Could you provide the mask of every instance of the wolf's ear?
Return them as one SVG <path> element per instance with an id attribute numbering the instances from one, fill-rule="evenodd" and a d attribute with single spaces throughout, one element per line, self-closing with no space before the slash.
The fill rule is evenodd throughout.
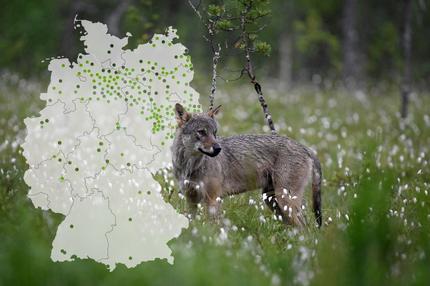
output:
<path id="1" fill-rule="evenodd" d="M 181 104 L 177 103 L 176 102 L 175 109 L 176 119 L 179 127 L 181 127 L 191 118 L 191 114 L 187 112 L 183 106 Z"/>
<path id="2" fill-rule="evenodd" d="M 213 118 L 214 116 L 218 114 L 220 110 L 222 105 L 219 105 L 219 106 L 213 109 L 208 111 L 208 115 Z"/>

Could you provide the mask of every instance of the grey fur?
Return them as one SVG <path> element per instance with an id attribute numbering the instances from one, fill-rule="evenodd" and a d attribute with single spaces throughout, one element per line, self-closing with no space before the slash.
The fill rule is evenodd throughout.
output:
<path id="1" fill-rule="evenodd" d="M 178 127 L 172 148 L 174 174 L 179 183 L 181 190 L 185 195 L 192 211 L 194 212 L 198 203 L 203 202 L 208 206 L 209 213 L 215 217 L 218 213 L 220 198 L 228 195 L 237 194 L 261 188 L 265 194 L 266 202 L 271 209 L 278 215 L 280 215 L 285 223 L 297 226 L 304 226 L 305 222 L 302 215 L 301 208 L 305 187 L 310 177 L 312 177 L 313 203 L 313 209 L 319 227 L 322 223 L 321 206 L 321 169 L 319 161 L 310 149 L 287 137 L 276 135 L 241 135 L 222 138 L 216 138 L 217 124 L 213 117 L 214 113 L 188 114 L 182 107 L 177 105 L 176 108 L 179 127 Z M 219 145 L 222 150 L 216 157 L 206 156 L 202 151 L 210 152 L 214 150 L 210 146 Z"/>

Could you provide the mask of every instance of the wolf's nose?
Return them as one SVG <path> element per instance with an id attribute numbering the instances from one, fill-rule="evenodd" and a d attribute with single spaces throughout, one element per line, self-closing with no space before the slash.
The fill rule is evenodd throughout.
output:
<path id="1" fill-rule="evenodd" d="M 221 147 L 218 143 L 216 143 L 211 147 L 213 148 L 213 152 L 214 156 L 215 156 L 219 154 L 222 148 Z"/>

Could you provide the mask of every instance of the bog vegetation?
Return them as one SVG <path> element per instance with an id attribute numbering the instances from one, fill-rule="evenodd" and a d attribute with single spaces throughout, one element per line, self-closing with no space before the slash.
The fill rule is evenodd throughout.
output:
<path id="1" fill-rule="evenodd" d="M 42 107 L 37 95 L 46 87 L 42 84 L 4 75 L 1 80 L 0 163 L 0 238 L 0 282 L 5 285 L 41 284 L 86 285 L 115 285 L 119 283 L 162 285 L 270 285 L 370 285 L 389 283 L 393 285 L 427 285 L 429 280 L 428 266 L 430 262 L 430 198 L 429 189 L 430 104 L 429 97 L 412 96 L 411 115 L 407 121 L 401 120 L 396 101 L 397 95 L 390 94 L 380 95 L 361 93 L 350 94 L 339 90 L 296 89 L 286 93 L 282 90 L 272 89 L 266 92 L 279 133 L 290 136 L 318 151 L 323 167 L 323 204 L 324 226 L 319 230 L 312 224 L 313 218 L 307 203 L 306 209 L 311 227 L 303 232 L 284 227 L 266 207 L 259 191 L 224 199 L 224 222 L 217 226 L 206 219 L 204 211 L 179 238 L 171 242 L 175 258 L 174 267 L 163 261 L 147 262 L 129 271 L 121 265 L 111 274 L 101 265 L 87 260 L 65 263 L 52 263 L 49 258 L 52 240 L 61 217 L 34 208 L 26 196 L 28 189 L 22 178 L 26 165 L 19 146 L 24 137 L 23 118 L 35 114 Z M 220 136 L 241 133 L 266 133 L 270 130 L 262 121 L 260 107 L 255 103 L 253 91 L 249 86 L 231 86 L 219 90 L 218 101 L 225 106 L 221 117 Z M 167 170 L 156 175 L 163 187 L 163 196 L 181 212 L 185 210 L 185 200 L 178 192 L 170 172 Z"/>
<path id="2" fill-rule="evenodd" d="M 147 262 L 129 271 L 121 265 L 111 274 L 101 265 L 88 260 L 66 263 L 52 263 L 49 257 L 52 242 L 61 216 L 35 209 L 27 197 L 28 187 L 22 179 L 27 166 L 19 148 L 25 136 L 23 118 L 37 115 L 43 104 L 38 95 L 45 91 L 49 76 L 43 58 L 60 55 L 75 59 L 81 48 L 72 24 L 75 15 L 94 21 L 107 22 L 112 34 L 121 35 L 128 31 L 135 35 L 129 47 L 148 41 L 154 32 L 162 32 L 169 24 L 177 27 L 181 41 L 189 48 L 195 72 L 194 86 L 201 94 L 203 107 L 209 106 L 213 52 L 203 38 L 207 30 L 188 3 L 174 0 L 43 1 L 10 1 L 0 14 L 0 285 L 116 285 L 120 284 L 164 285 L 430 285 L 430 242 L 430 96 L 428 92 L 430 73 L 430 7 L 426 1 L 287 0 L 255 1 L 269 6 L 268 20 L 255 27 L 258 32 L 252 47 L 262 55 L 251 58 L 278 134 L 289 136 L 317 151 L 323 170 L 323 228 L 314 227 L 309 202 L 304 205 L 310 228 L 302 232 L 283 226 L 266 207 L 259 191 L 223 199 L 223 223 L 215 224 L 207 220 L 204 210 L 179 238 L 170 242 L 175 260 L 174 267 L 163 261 Z M 226 47 L 223 39 L 219 61 L 215 104 L 222 104 L 220 137 L 243 133 L 269 133 L 253 86 L 247 80 L 233 81 L 244 67 L 242 42 L 226 37 L 233 46 Z M 165 199 L 181 212 L 185 211 L 185 199 L 179 194 L 170 169 L 156 174 Z M 213 5 L 206 11 L 211 18 L 223 13 L 223 3 L 232 1 L 210 1 Z M 410 102 L 408 117 L 401 118 L 401 92 Z M 219 29 L 227 31 L 238 24 L 224 17 L 218 24 Z"/>

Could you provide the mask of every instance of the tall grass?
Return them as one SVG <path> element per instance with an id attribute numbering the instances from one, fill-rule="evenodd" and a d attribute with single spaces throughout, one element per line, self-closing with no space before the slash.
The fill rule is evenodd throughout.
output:
<path id="1" fill-rule="evenodd" d="M 398 119 L 398 94 L 380 94 L 350 93 L 334 90 L 299 89 L 284 93 L 277 90 L 266 90 L 273 117 L 280 133 L 292 137 L 316 150 L 323 166 L 323 204 L 324 226 L 319 230 L 315 227 L 310 211 L 306 208 L 309 229 L 302 231 L 284 227 L 264 205 L 259 190 L 223 200 L 224 221 L 218 225 L 206 220 L 205 211 L 201 210 L 198 217 L 182 235 L 169 243 L 175 258 L 173 267 L 164 261 L 146 262 L 131 270 L 119 265 L 111 274 L 104 266 L 89 260 L 61 263 L 54 263 L 49 259 L 51 246 L 61 216 L 35 209 L 25 195 L 29 191 L 22 178 L 27 167 L 19 146 L 25 133 L 22 120 L 28 116 L 36 116 L 43 104 L 38 97 L 44 86 L 8 76 L 1 79 L 0 92 L 0 285 L 147 285 L 389 285 L 430 285 L 430 197 L 429 193 L 430 99 L 428 94 L 413 95 L 410 118 L 405 123 Z M 237 86 L 221 91 L 217 96 L 217 103 L 223 104 L 220 135 L 267 132 L 260 108 L 252 91 L 246 87 Z M 180 211 L 185 211 L 185 201 L 169 183 L 172 178 L 169 172 L 162 172 L 156 176 L 163 186 L 164 198 Z"/>

